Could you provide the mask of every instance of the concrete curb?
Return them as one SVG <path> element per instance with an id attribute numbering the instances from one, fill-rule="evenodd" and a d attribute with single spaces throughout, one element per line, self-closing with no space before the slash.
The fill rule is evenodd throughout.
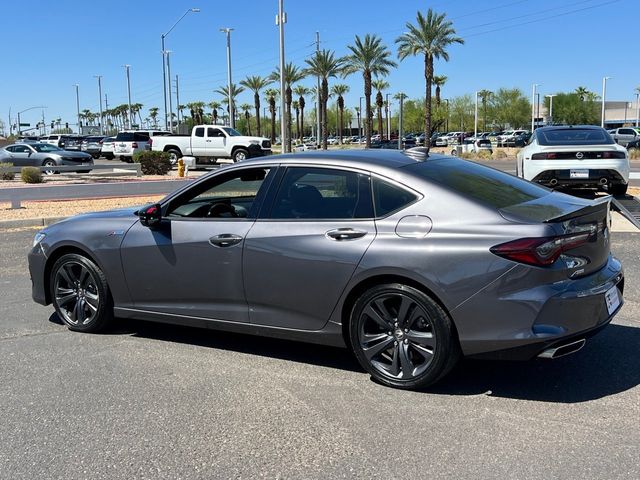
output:
<path id="1" fill-rule="evenodd" d="M 8 220 L 4 220 L 0 221 L 0 230 L 3 230 L 17 228 L 38 227 L 42 227 L 47 226 L 65 219 L 69 217 L 48 217 L 44 218 L 34 218 L 28 219 Z"/>

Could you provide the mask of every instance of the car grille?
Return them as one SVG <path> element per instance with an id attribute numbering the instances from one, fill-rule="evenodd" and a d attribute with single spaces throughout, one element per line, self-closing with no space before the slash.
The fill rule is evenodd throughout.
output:
<path id="1" fill-rule="evenodd" d="M 271 144 L 270 140 L 263 140 L 262 143 L 262 147 L 265 148 L 271 148 Z"/>

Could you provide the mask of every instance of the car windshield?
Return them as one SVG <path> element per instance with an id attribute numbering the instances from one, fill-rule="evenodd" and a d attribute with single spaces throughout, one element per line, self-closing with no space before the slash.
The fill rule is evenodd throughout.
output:
<path id="1" fill-rule="evenodd" d="M 240 133 L 234 129 L 229 127 L 223 127 L 222 129 L 230 136 L 242 136 L 241 133 Z"/>
<path id="2" fill-rule="evenodd" d="M 592 145 L 615 144 L 610 135 L 603 129 L 599 128 L 568 128 L 564 129 L 538 130 L 536 133 L 539 145 Z"/>
<path id="3" fill-rule="evenodd" d="M 59 151 L 63 150 L 56 146 L 49 144 L 32 144 L 34 145 L 30 145 L 38 152 L 49 152 Z"/>

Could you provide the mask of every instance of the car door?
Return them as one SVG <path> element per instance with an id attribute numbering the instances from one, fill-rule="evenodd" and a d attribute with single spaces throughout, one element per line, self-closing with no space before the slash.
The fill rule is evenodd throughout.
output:
<path id="1" fill-rule="evenodd" d="M 191 152 L 193 156 L 198 157 L 207 157 L 207 152 L 206 154 L 208 144 L 206 136 L 206 127 L 196 127 L 191 138 Z"/>
<path id="2" fill-rule="evenodd" d="M 225 171 L 197 183 L 162 206 L 163 220 L 157 227 L 149 228 L 138 222 L 127 232 L 121 247 L 121 257 L 126 280 L 135 309 L 167 315 L 240 322 L 248 322 L 248 309 L 244 293 L 242 273 L 242 255 L 245 238 L 254 223 L 261 200 L 262 193 L 269 185 L 272 167 L 243 167 Z"/>
<path id="3" fill-rule="evenodd" d="M 370 176 L 365 172 L 336 168 L 321 168 L 310 166 L 291 166 L 284 171 L 277 191 L 270 192 L 271 200 L 265 202 L 265 214 L 261 214 L 245 240 L 243 266 L 246 297 L 250 308 L 250 320 L 254 324 L 310 330 L 319 330 L 325 325 L 340 296 L 364 254 L 376 235 L 371 197 Z"/>
<path id="4" fill-rule="evenodd" d="M 11 155 L 12 160 L 10 161 L 16 166 L 29 166 L 33 164 L 31 157 L 33 152 L 31 150 L 27 145 L 15 145 L 13 146 L 6 147 L 6 149 Z"/>
<path id="5" fill-rule="evenodd" d="M 207 128 L 208 151 L 208 155 L 212 157 L 223 157 L 228 156 L 227 150 L 226 146 L 227 138 L 226 134 L 220 128 L 212 127 Z"/>

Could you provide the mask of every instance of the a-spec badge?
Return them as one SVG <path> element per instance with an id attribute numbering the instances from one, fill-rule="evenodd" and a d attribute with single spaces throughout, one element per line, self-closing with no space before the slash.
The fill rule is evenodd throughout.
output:
<path id="1" fill-rule="evenodd" d="M 115 230 L 110 232 L 106 235 L 109 237 L 115 236 L 119 236 L 124 235 L 124 230 Z"/>

